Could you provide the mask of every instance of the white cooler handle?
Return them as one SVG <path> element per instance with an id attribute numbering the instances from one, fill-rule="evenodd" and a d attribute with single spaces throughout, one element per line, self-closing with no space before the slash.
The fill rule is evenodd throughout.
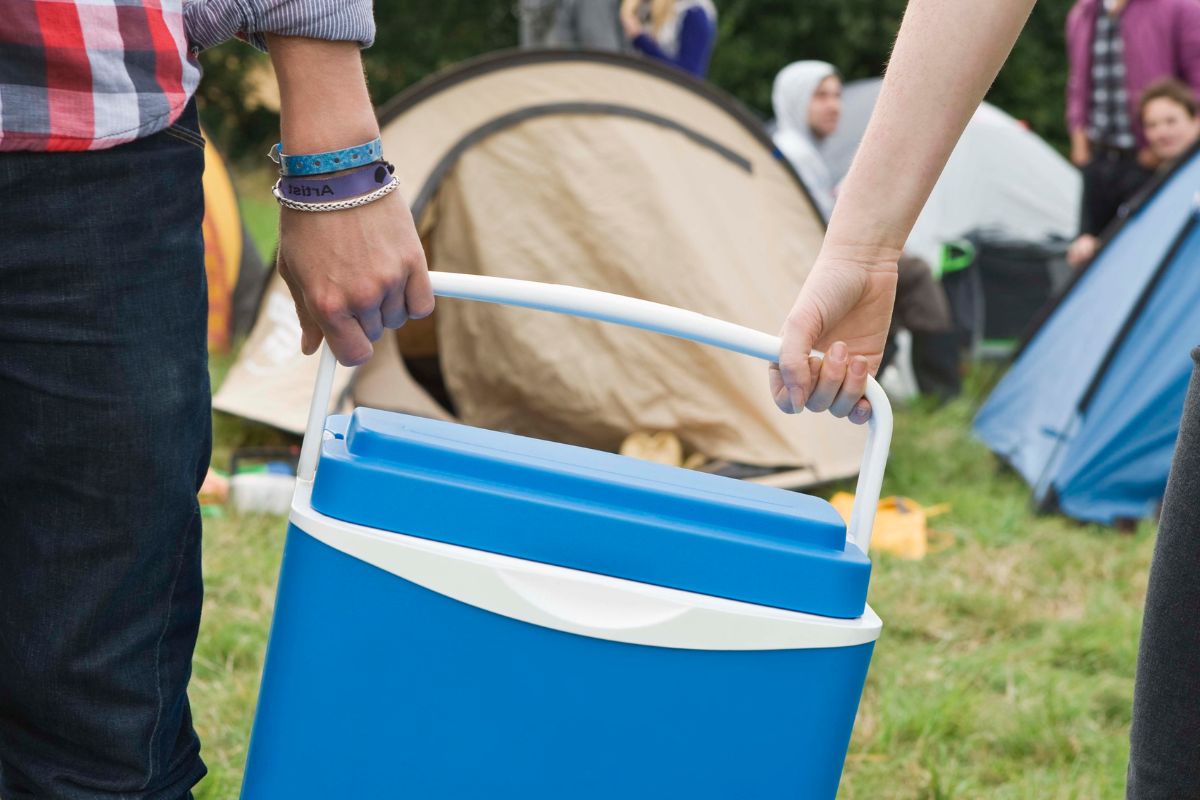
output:
<path id="1" fill-rule="evenodd" d="M 551 311 L 620 324 L 703 343 L 770 361 L 778 361 L 781 344 L 779 337 L 675 307 L 589 289 L 506 278 L 434 271 L 430 273 L 435 295 Z M 869 376 L 865 395 L 872 407 L 867 443 L 860 469 L 852 515 L 848 530 L 849 538 L 867 553 L 894 426 L 890 404 L 878 382 Z M 326 343 L 323 348 L 298 467 L 298 480 L 305 482 L 313 481 L 337 361 Z"/>

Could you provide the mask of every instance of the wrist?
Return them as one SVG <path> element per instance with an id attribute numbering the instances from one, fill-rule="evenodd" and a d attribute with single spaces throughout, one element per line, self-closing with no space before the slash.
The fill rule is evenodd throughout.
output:
<path id="1" fill-rule="evenodd" d="M 280 133 L 283 152 L 289 154 L 311 154 L 351 148 L 372 141 L 380 136 L 379 127 L 372 112 L 365 117 L 354 120 L 338 119 L 323 120 L 323 113 L 306 114 L 302 113 L 292 114 L 281 113 Z M 313 123 L 312 117 L 317 117 L 317 122 Z"/>
<path id="2" fill-rule="evenodd" d="M 840 201 L 835 207 L 820 252 L 820 258 L 865 264 L 886 264 L 894 266 L 902 254 L 908 232 L 880 222 L 881 213 L 868 214 L 858 219 L 849 219 L 844 211 L 839 217 L 839 210 L 848 209 L 848 205 Z"/>
<path id="3" fill-rule="evenodd" d="M 827 237 L 823 244 L 816 260 L 816 264 L 825 264 L 863 267 L 872 270 L 896 270 L 898 261 L 903 253 L 902 248 L 866 241 L 831 240 Z"/>
<path id="4" fill-rule="evenodd" d="M 280 90 L 280 126 L 284 152 L 302 154 L 336 150 L 368 142 L 379 136 L 379 128 L 365 83 L 359 47 L 353 42 L 336 42 L 268 35 L 267 39 Z"/>

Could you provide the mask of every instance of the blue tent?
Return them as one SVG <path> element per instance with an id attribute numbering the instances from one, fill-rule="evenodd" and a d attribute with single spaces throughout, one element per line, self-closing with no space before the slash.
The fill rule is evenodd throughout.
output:
<path id="1" fill-rule="evenodd" d="M 1200 184 L 1200 151 L 1194 150 L 1176 168 L 1157 182 L 1114 228 L 1094 260 L 1079 276 L 1025 345 L 976 418 L 975 433 L 1031 485 L 1040 508 L 1056 508 L 1077 519 L 1109 523 L 1120 518 L 1138 518 L 1152 513 L 1163 496 L 1191 369 L 1190 348 L 1200 344 L 1200 228 L 1196 199 Z"/>

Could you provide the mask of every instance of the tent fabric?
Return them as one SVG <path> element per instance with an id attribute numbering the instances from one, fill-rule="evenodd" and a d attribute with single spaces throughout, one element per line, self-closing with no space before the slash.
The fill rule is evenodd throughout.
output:
<path id="1" fill-rule="evenodd" d="M 936 267 L 941 243 L 961 238 L 970 231 L 987 230 L 1012 239 L 1039 241 L 1049 238 L 1073 238 L 1078 231 L 1081 190 L 1080 173 L 1049 145 L 1015 119 L 994 106 L 983 103 L 972 117 L 914 226 L 905 250 Z M 882 79 L 868 79 L 847 84 L 843 91 L 843 114 L 837 132 L 824 143 L 823 149 L 837 181 L 845 176 L 881 89 Z"/>
<path id="2" fill-rule="evenodd" d="M 822 242 L 823 226 L 798 178 L 776 155 L 757 122 L 721 92 L 672 70 L 614 54 L 530 52 L 475 61 L 407 91 L 381 112 L 385 151 L 404 154 L 396 163 L 435 269 L 573 284 L 670 304 L 771 331 L 781 323 Z M 813 415 L 780 415 L 765 390 L 765 365 L 752 359 L 651 334 L 540 312 L 442 300 L 435 315 L 436 348 L 459 419 L 474 425 L 611 450 L 635 430 L 672 430 L 688 447 L 713 457 L 757 465 L 801 467 L 815 483 L 854 474 L 864 441 L 862 429 Z M 215 400 L 215 407 L 295 431 L 302 429 L 316 363 L 298 354 L 298 329 L 285 288 L 276 280 L 254 334 Z M 356 404 L 433 416 L 447 415 L 409 375 L 398 352 L 429 351 L 432 331 L 428 323 L 395 335 L 358 371 L 339 370 L 339 387 Z"/>
<path id="3" fill-rule="evenodd" d="M 975 433 L 1029 482 L 1039 504 L 1054 504 L 1073 517 L 1102 522 L 1145 516 L 1162 497 L 1190 369 L 1189 348 L 1200 342 L 1200 282 L 1195 271 L 1200 255 L 1200 229 L 1195 222 L 1195 195 L 1200 186 L 1200 154 L 1192 153 L 1127 217 L 1027 344 L 976 417 Z"/>
<path id="4" fill-rule="evenodd" d="M 202 180 L 205 205 L 202 227 L 204 242 L 206 275 L 208 284 L 208 346 L 211 351 L 225 351 L 230 347 L 232 335 L 233 296 L 236 286 L 243 247 L 241 221 L 234 188 L 228 171 L 210 138 L 205 145 L 205 167 Z"/>
<path id="5" fill-rule="evenodd" d="M 207 138 L 205 148 L 205 167 L 202 180 L 205 209 L 202 224 L 205 254 L 205 266 L 208 289 L 208 349 L 212 352 L 226 352 L 235 338 L 249 332 L 257 311 L 267 279 L 267 272 L 241 219 L 235 188 L 224 161 L 212 140 Z"/>

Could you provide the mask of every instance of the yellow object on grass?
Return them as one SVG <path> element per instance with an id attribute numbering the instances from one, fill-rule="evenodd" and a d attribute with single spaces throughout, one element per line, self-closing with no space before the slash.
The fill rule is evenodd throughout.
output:
<path id="1" fill-rule="evenodd" d="M 893 496 L 880 499 L 871 537 L 871 550 L 889 553 L 905 559 L 916 560 L 922 559 L 930 552 L 942 549 L 953 541 L 949 534 L 931 533 L 927 527 L 927 519 L 949 510 L 947 503 L 925 508 L 909 498 Z M 850 519 L 855 495 L 847 492 L 838 492 L 829 501 L 848 524 Z M 930 539 L 935 539 L 931 549 Z"/>

